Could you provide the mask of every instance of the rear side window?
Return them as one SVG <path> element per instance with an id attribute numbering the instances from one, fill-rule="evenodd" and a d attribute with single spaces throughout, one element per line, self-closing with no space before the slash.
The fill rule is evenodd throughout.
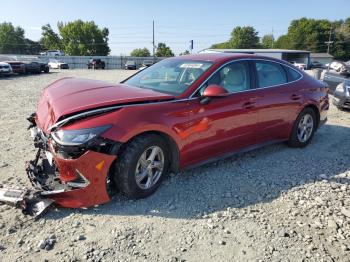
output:
<path id="1" fill-rule="evenodd" d="M 287 76 L 286 72 L 281 65 L 276 63 L 263 61 L 256 61 L 255 64 L 256 67 L 259 86 L 260 88 L 284 84 L 288 82 Z"/>
<path id="2" fill-rule="evenodd" d="M 284 66 L 285 69 L 288 74 L 288 78 L 289 82 L 294 81 L 295 81 L 301 78 L 301 74 L 297 72 L 297 71 L 290 68 L 291 67 Z"/>

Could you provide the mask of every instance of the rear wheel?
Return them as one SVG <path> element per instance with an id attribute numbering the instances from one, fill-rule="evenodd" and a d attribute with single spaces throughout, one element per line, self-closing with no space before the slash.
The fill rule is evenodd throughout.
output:
<path id="1" fill-rule="evenodd" d="M 119 190 L 130 198 L 144 198 L 154 193 L 159 186 L 163 177 L 168 173 L 169 167 L 169 157 L 167 144 L 161 136 L 151 134 L 153 135 L 146 135 L 138 137 L 131 141 L 126 147 L 116 164 L 114 178 L 116 184 Z"/>
<path id="2" fill-rule="evenodd" d="M 315 111 L 311 108 L 308 107 L 303 110 L 299 115 L 294 123 L 294 124 L 290 138 L 288 142 L 288 145 L 292 147 L 304 147 L 309 144 L 313 137 L 317 127 L 317 121 Z"/>

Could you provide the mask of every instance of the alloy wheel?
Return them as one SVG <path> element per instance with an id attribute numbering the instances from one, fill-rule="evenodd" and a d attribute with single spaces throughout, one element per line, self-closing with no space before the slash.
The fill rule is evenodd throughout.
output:
<path id="1" fill-rule="evenodd" d="M 164 166 L 164 154 L 162 149 L 158 146 L 151 146 L 144 151 L 141 155 L 137 163 L 136 168 L 135 175 L 136 183 L 141 189 L 146 190 L 152 188 L 157 182 L 161 176 L 163 172 Z"/>
<path id="2" fill-rule="evenodd" d="M 313 117 L 309 114 L 305 114 L 300 120 L 297 131 L 298 140 L 302 143 L 304 143 L 308 141 L 312 134 L 314 127 L 314 122 Z"/>

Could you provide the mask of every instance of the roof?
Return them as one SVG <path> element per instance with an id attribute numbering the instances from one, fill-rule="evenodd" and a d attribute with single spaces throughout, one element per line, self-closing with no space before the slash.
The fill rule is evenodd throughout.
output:
<path id="1" fill-rule="evenodd" d="M 278 49 L 205 49 L 201 51 L 200 52 L 200 53 L 204 53 L 208 52 L 208 53 L 212 52 L 229 53 L 310 53 L 310 51 L 302 50 L 296 50 Z"/>
<path id="2" fill-rule="evenodd" d="M 254 57 L 256 58 L 257 56 L 253 54 L 237 53 L 201 53 L 197 54 L 193 54 L 180 56 L 172 58 L 173 59 L 183 59 L 200 60 L 205 61 L 216 62 L 232 58 L 247 58 Z"/>
<path id="3" fill-rule="evenodd" d="M 311 58 L 334 58 L 333 56 L 327 53 L 311 53 Z"/>

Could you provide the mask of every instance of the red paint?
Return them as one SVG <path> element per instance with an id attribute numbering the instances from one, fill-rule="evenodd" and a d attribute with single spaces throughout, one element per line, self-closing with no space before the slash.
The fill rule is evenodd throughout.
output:
<path id="1" fill-rule="evenodd" d="M 108 202 L 110 199 L 106 191 L 106 178 L 111 164 L 116 158 L 116 156 L 107 155 L 95 152 L 89 151 L 78 159 L 70 160 L 62 159 L 55 155 L 54 159 L 60 172 L 60 178 L 63 183 L 68 182 L 73 180 L 66 174 L 75 174 L 78 170 L 90 183 L 87 187 L 80 189 L 69 191 L 63 193 L 53 194 L 50 198 L 54 199 L 56 203 L 62 206 L 71 208 L 82 207 L 87 207 Z M 95 167 L 101 163 L 101 161 L 104 161 L 104 165 L 99 169 Z"/>
<path id="2" fill-rule="evenodd" d="M 217 85 L 214 84 L 209 86 L 204 90 L 203 95 L 203 96 L 210 97 L 223 97 L 229 95 L 229 94 L 226 89 L 218 85 Z"/>
<path id="3" fill-rule="evenodd" d="M 279 86 L 225 95 L 221 87 L 215 85 L 211 90 L 207 90 L 207 96 L 222 96 L 212 98 L 208 104 L 201 104 L 199 98 L 188 99 L 195 90 L 218 68 L 227 62 L 239 59 L 251 59 L 260 58 L 284 64 L 288 64 L 284 61 L 252 55 L 216 54 L 205 54 L 201 55 L 186 56 L 187 59 L 213 61 L 213 66 L 188 88 L 186 92 L 176 97 L 144 89 L 127 86 L 122 84 L 113 85 L 97 81 L 67 78 L 57 81 L 44 90 L 37 110 L 37 125 L 48 134 L 47 129 L 61 117 L 68 114 L 103 106 L 146 101 L 161 101 L 175 99 L 171 102 L 141 104 L 137 106 L 125 107 L 115 111 L 79 120 L 63 127 L 63 129 L 76 129 L 87 128 L 105 125 L 113 126 L 101 136 L 112 140 L 124 143 L 141 133 L 150 131 L 163 133 L 174 140 L 180 153 L 180 161 L 179 165 L 181 169 L 224 154 L 267 142 L 288 140 L 294 122 L 300 112 L 307 106 L 314 106 L 318 109 L 321 121 L 326 119 L 328 107 L 328 98 L 326 90 L 323 84 L 303 73 L 303 78 L 298 81 Z M 65 160 L 55 157 L 62 180 L 68 180 L 72 173 L 77 167 L 93 183 L 85 189 L 68 192 L 56 197 L 57 202 L 63 206 L 76 207 L 103 203 L 109 200 L 106 194 L 104 182 L 110 166 L 115 157 L 92 152 L 88 152 L 76 160 Z M 100 171 L 96 166 L 102 161 L 106 161 Z"/>

